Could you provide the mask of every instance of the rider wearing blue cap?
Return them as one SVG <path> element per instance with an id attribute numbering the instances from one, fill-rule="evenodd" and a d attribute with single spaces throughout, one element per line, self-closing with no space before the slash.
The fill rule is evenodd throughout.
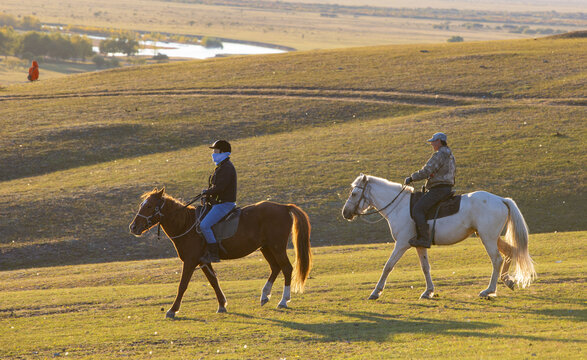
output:
<path id="1" fill-rule="evenodd" d="M 212 205 L 212 208 L 200 223 L 200 228 L 207 242 L 207 251 L 200 260 L 203 263 L 220 262 L 219 255 L 219 246 L 212 230 L 212 226 L 219 222 L 226 215 L 235 208 L 236 204 L 237 180 L 237 174 L 234 166 L 230 160 L 231 144 L 224 140 L 218 140 L 210 147 L 213 151 L 212 158 L 216 165 L 213 175 L 210 176 L 208 189 L 202 191 L 202 195 L 206 195 L 208 203 Z"/>
<path id="2" fill-rule="evenodd" d="M 421 247 L 430 248 L 431 244 L 428 225 L 426 218 L 426 212 L 435 205 L 450 194 L 455 183 L 456 162 L 451 150 L 447 144 L 447 136 L 443 133 L 434 133 L 432 138 L 427 140 L 433 147 L 435 151 L 423 168 L 405 179 L 404 184 L 407 185 L 414 181 L 427 179 L 425 186 L 426 192 L 415 205 L 413 211 L 413 217 L 416 224 L 417 237 L 409 240 L 410 245 L 417 247 Z"/>

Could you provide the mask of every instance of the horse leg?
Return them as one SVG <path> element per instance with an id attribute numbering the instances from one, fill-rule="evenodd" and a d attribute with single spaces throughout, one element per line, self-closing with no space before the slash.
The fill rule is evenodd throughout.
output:
<path id="1" fill-rule="evenodd" d="M 293 268 L 289 260 L 285 247 L 279 254 L 273 254 L 282 271 L 284 275 L 284 288 L 282 298 L 278 305 L 278 308 L 288 308 L 287 302 L 291 301 L 290 300 L 290 292 L 291 280 Z"/>
<path id="2" fill-rule="evenodd" d="M 434 286 L 431 278 L 430 271 L 430 266 L 427 255 L 427 249 L 422 247 L 416 247 L 420 262 L 422 270 L 424 274 L 426 282 L 426 290 L 421 294 L 420 299 L 429 299 L 433 298 L 434 294 Z"/>
<path id="3" fill-rule="evenodd" d="M 500 278 L 506 286 L 512 290 L 516 289 L 515 288 L 515 284 L 514 279 L 510 276 L 508 272 L 511 262 L 511 258 L 513 251 L 512 246 L 503 240 L 500 236 L 498 239 L 498 249 L 505 257 L 503 266 L 502 267 L 501 274 Z"/>
<path id="4" fill-rule="evenodd" d="M 493 267 L 491 279 L 488 288 L 480 292 L 479 296 L 483 298 L 487 298 L 491 296 L 496 296 L 496 291 L 497 283 L 503 262 L 503 259 L 500 254 L 498 248 L 498 242 L 499 234 L 494 236 L 490 236 L 487 234 L 483 234 L 479 233 L 479 237 L 480 236 L 488 254 L 492 262 Z"/>
<path id="5" fill-rule="evenodd" d="M 184 261 L 182 271 L 181 279 L 179 284 L 178 289 L 177 295 L 173 304 L 171 308 L 166 312 L 166 318 L 171 318 L 172 320 L 175 316 L 176 312 L 178 312 L 181 304 L 182 298 L 187 288 L 192 275 L 195 269 L 196 263 L 189 261 Z"/>
<path id="6" fill-rule="evenodd" d="M 274 256 L 271 251 L 266 248 L 262 247 L 260 250 L 265 258 L 269 264 L 271 269 L 271 273 L 266 283 L 263 288 L 260 300 L 261 306 L 265 305 L 269 300 L 271 293 L 272 287 L 281 269 Z"/>
<path id="7" fill-rule="evenodd" d="M 206 277 L 213 288 L 215 292 L 218 302 L 218 306 L 217 313 L 226 313 L 227 311 L 226 309 L 227 301 L 225 296 L 219 285 L 217 277 L 213 269 L 211 264 L 205 264 L 201 268 Z"/>
<path id="8" fill-rule="evenodd" d="M 404 243 L 396 242 L 396 244 L 393 251 L 385 265 L 378 283 L 368 299 L 370 300 L 374 300 L 378 299 L 382 292 L 385 286 L 387 277 L 391 272 L 396 264 L 410 246 L 407 241 Z"/>

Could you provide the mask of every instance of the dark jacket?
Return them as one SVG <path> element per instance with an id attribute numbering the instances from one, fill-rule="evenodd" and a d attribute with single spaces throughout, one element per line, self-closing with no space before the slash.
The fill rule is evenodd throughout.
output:
<path id="1" fill-rule="evenodd" d="M 236 202 L 237 182 L 237 176 L 235 168 L 229 157 L 218 165 L 216 167 L 213 174 L 209 179 L 209 188 L 204 193 L 209 196 L 209 201 L 213 204 L 228 202 Z"/>

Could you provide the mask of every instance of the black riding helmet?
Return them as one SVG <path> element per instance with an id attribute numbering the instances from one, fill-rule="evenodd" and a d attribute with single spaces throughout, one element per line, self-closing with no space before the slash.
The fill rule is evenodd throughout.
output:
<path id="1" fill-rule="evenodd" d="M 219 149 L 221 153 L 222 152 L 231 152 L 231 146 L 229 142 L 225 140 L 217 140 L 208 148 L 215 149 Z"/>

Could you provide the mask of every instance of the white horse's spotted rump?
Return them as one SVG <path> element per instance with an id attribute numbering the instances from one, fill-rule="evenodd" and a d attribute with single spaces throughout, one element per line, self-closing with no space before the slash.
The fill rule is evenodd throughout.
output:
<path id="1" fill-rule="evenodd" d="M 493 270 L 489 286 L 478 295 L 482 297 L 495 296 L 498 278 L 501 270 L 501 278 L 506 285 L 513 290 L 515 283 L 522 287 L 529 286 L 536 275 L 533 264 L 528 252 L 528 229 L 525 221 L 515 202 L 509 198 L 503 198 L 484 191 L 462 194 L 461 206 L 458 213 L 444 218 L 437 219 L 434 240 L 437 245 L 449 245 L 457 243 L 475 233 L 480 237 L 493 264 Z M 413 188 L 407 186 L 401 195 L 402 186 L 377 177 L 361 174 L 352 184 L 353 188 L 342 210 L 343 217 L 350 220 L 372 208 L 384 210 L 379 213 L 387 219 L 392 235 L 396 241 L 394 249 L 384 268 L 380 279 L 369 299 L 377 299 L 384 289 L 387 277 L 397 262 L 410 247 L 408 240 L 416 236 L 415 224 L 410 215 L 410 198 Z M 427 254 L 427 248 L 417 248 L 422 269 L 426 279 L 426 289 L 421 298 L 433 297 L 434 291 Z M 506 226 L 505 242 L 500 236 Z M 505 257 L 505 262 L 500 253 L 500 251 Z M 389 205 L 395 197 L 396 201 Z"/>

